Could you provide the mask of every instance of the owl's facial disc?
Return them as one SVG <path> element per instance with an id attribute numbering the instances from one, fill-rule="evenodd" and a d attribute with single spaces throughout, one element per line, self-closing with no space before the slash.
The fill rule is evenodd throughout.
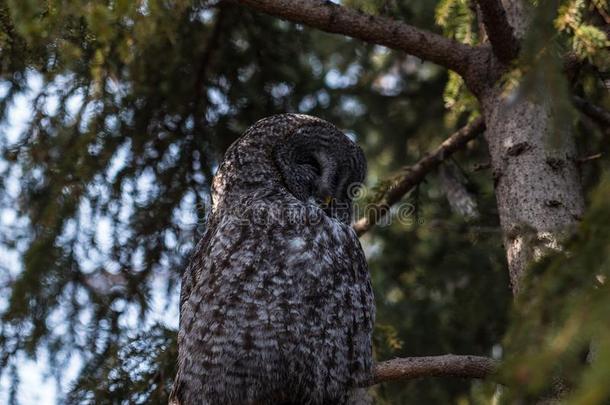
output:
<path id="1" fill-rule="evenodd" d="M 351 221 L 351 199 L 347 190 L 353 182 L 361 182 L 364 175 L 364 158 L 358 148 L 344 135 L 338 131 L 330 140 L 308 133 L 291 139 L 289 144 L 281 145 L 275 152 L 276 163 L 281 174 L 286 187 L 294 196 L 304 202 L 314 202 L 329 216 L 346 223 Z"/>

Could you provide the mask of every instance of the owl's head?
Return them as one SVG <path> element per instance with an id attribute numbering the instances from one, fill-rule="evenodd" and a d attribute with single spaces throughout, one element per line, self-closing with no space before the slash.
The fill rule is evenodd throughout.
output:
<path id="1" fill-rule="evenodd" d="M 260 120 L 246 131 L 231 147 L 227 152 L 225 160 L 214 181 L 214 194 L 232 187 L 228 184 L 237 181 L 236 170 L 247 178 L 238 180 L 242 186 L 257 187 L 267 187 L 271 185 L 280 185 L 295 197 L 305 203 L 316 203 L 328 215 L 347 223 L 351 220 L 353 189 L 363 181 L 366 173 L 366 160 L 360 147 L 329 122 L 310 116 L 298 114 L 282 114 Z"/>
<path id="2" fill-rule="evenodd" d="M 325 121 L 317 119 L 295 128 L 293 132 L 282 142 L 278 142 L 273 151 L 273 158 L 284 184 L 290 193 L 303 202 L 313 202 L 322 208 L 327 214 L 347 222 L 350 218 L 353 187 L 363 181 L 366 170 L 366 162 L 361 149 L 344 134 L 333 125 Z"/>

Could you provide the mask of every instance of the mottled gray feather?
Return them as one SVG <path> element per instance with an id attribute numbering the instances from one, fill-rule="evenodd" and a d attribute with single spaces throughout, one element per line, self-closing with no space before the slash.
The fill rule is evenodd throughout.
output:
<path id="1" fill-rule="evenodd" d="M 299 136 L 318 144 L 315 151 L 326 154 L 327 143 L 337 150 L 333 170 L 338 170 L 337 178 L 347 178 L 353 171 L 360 182 L 364 174 L 363 157 L 359 148 L 329 123 L 310 116 L 286 114 L 259 121 L 229 148 L 213 184 L 213 208 L 203 235 L 184 274 L 181 296 L 178 369 L 171 400 L 175 404 L 340 404 L 351 402 L 350 392 L 370 379 L 372 367 L 371 338 L 374 319 L 374 302 L 366 261 L 356 234 L 341 215 L 335 216 L 303 196 L 297 198 L 286 186 L 286 169 L 278 169 L 274 154 Z M 309 176 L 304 172 L 295 172 L 296 180 Z M 342 181 L 335 180 L 333 184 L 343 191 Z M 312 180 L 306 187 L 315 188 L 319 184 Z M 295 182 L 289 187 L 293 190 L 299 187 Z M 338 201 L 343 192 L 336 191 Z"/>

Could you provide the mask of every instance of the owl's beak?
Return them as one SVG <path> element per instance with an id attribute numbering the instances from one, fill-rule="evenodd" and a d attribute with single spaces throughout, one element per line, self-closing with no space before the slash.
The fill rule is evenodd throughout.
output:
<path id="1" fill-rule="evenodd" d="M 321 208 L 325 210 L 330 208 L 334 202 L 335 200 L 332 196 L 327 194 L 323 194 L 323 197 L 319 197 L 315 199 L 316 204 Z"/>

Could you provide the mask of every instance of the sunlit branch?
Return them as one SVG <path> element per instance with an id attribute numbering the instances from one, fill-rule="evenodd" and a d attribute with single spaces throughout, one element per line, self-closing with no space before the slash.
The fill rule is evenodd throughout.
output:
<path id="1" fill-rule="evenodd" d="M 483 379 L 488 377 L 496 371 L 497 367 L 497 362 L 490 358 L 478 356 L 448 354 L 439 356 L 398 358 L 382 362 L 375 365 L 372 385 L 395 380 L 407 380 L 425 377 L 451 377 Z"/>

